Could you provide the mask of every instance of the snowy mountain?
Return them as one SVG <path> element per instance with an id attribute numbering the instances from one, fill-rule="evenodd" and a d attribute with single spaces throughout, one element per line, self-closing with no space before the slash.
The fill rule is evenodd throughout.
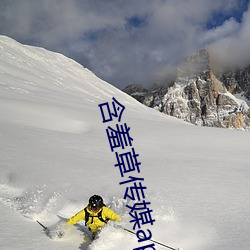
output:
<path id="1" fill-rule="evenodd" d="M 57 224 L 63 225 L 64 221 L 60 217 L 69 218 L 85 206 L 90 196 L 95 193 L 103 196 L 106 205 L 121 215 L 123 219 L 121 225 L 131 230 L 133 226 L 127 205 L 133 206 L 134 202 L 129 199 L 123 199 L 127 185 L 118 184 L 127 180 L 130 174 L 144 179 L 146 199 L 150 204 L 155 221 L 153 225 L 142 225 L 142 229 L 151 229 L 153 239 L 174 248 L 180 247 L 186 250 L 233 250 L 237 249 L 248 250 L 250 245 L 249 232 L 250 204 L 249 197 L 250 193 L 249 148 L 250 134 L 242 131 L 217 129 L 195 126 L 142 105 L 131 97 L 100 79 L 91 72 L 65 56 L 39 48 L 22 45 L 8 37 L 0 36 L 0 203 L 1 221 L 0 248 L 6 250 L 21 249 L 35 249 L 130 250 L 143 246 L 134 235 L 116 227 L 111 223 L 103 229 L 98 239 L 91 243 L 88 237 L 84 222 L 67 230 L 62 239 L 49 239 L 36 221 L 37 219 L 53 230 Z M 125 173 L 123 178 L 117 165 L 116 153 L 125 152 L 122 150 L 111 152 L 106 130 L 109 126 L 114 127 L 119 123 L 114 116 L 112 121 L 104 123 L 99 105 L 112 105 L 114 98 L 125 107 L 119 124 L 127 124 L 134 149 L 140 162 L 140 173 Z M 156 244 L 155 249 L 167 249 Z"/>
<path id="2" fill-rule="evenodd" d="M 226 70 L 223 72 L 219 72 L 216 74 L 219 80 L 223 82 L 230 93 L 237 94 L 238 94 L 242 97 L 245 97 L 248 101 L 249 104 L 250 100 L 250 66 L 243 68 L 232 69 L 230 70 Z"/>
<path id="3" fill-rule="evenodd" d="M 250 109 L 247 103 L 250 102 L 248 99 L 250 86 L 249 75 L 249 69 L 222 72 L 217 72 L 213 64 L 208 51 L 204 49 L 191 56 L 178 68 L 176 78 L 172 85 L 162 86 L 157 86 L 148 91 L 145 90 L 141 91 L 138 88 L 133 91 L 134 86 L 129 86 L 123 90 L 147 106 L 155 108 L 161 112 L 181 119 L 196 125 L 200 125 L 214 127 L 244 129 L 248 130 L 250 126 Z"/>

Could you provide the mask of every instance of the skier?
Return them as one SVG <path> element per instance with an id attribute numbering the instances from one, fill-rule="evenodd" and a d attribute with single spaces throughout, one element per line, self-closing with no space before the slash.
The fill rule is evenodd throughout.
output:
<path id="1" fill-rule="evenodd" d="M 92 195 L 89 200 L 89 204 L 83 209 L 73 216 L 67 221 L 67 224 L 73 225 L 80 221 L 81 220 L 85 220 L 85 224 L 89 229 L 92 233 L 93 240 L 96 237 L 102 227 L 106 226 L 105 225 L 109 220 L 121 222 L 121 217 L 109 208 L 105 206 L 105 205 L 101 196 L 97 195 Z"/>

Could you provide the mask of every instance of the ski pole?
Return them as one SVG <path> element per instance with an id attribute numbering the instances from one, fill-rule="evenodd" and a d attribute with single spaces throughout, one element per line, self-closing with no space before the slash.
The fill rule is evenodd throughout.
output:
<path id="1" fill-rule="evenodd" d="M 47 227 L 42 224 L 42 223 L 37 220 L 37 223 L 43 227 L 46 232 L 48 229 Z"/>
<path id="2" fill-rule="evenodd" d="M 182 250 L 179 248 L 174 248 L 166 245 L 157 241 L 150 239 L 148 240 L 157 244 L 165 247 L 172 250 Z M 136 233 L 128 229 L 124 228 L 122 229 L 128 232 L 136 235 Z"/>

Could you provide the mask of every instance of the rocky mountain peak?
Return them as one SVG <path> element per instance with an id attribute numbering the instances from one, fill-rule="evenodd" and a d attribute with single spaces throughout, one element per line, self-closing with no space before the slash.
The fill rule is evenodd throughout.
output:
<path id="1" fill-rule="evenodd" d="M 248 93 L 247 89 L 250 84 L 250 77 L 249 71 L 243 70 L 239 72 L 229 72 L 217 74 L 213 71 L 208 50 L 203 49 L 189 57 L 178 67 L 176 79 L 171 86 L 167 86 L 155 87 L 148 91 L 137 91 L 128 93 L 139 101 L 148 106 L 156 109 L 168 115 L 174 116 L 194 124 L 199 125 L 215 127 L 246 129 L 250 128 L 250 111 L 249 107 L 245 101 L 237 98 L 232 94 L 236 93 Z"/>
<path id="2" fill-rule="evenodd" d="M 177 72 L 177 77 L 193 77 L 193 76 L 205 74 L 206 72 L 210 70 L 210 65 L 209 54 L 207 50 L 206 49 L 202 49 L 190 57 L 189 57 L 178 67 Z"/>

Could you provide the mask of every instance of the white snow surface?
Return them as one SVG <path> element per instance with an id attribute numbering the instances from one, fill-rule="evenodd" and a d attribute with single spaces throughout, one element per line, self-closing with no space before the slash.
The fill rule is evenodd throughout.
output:
<path id="1" fill-rule="evenodd" d="M 152 225 L 142 225 L 143 229 L 150 229 L 155 240 L 172 247 L 187 250 L 250 250 L 250 157 L 249 152 L 250 136 L 249 132 L 194 126 L 145 107 L 124 93 L 100 79 L 87 69 L 62 55 L 39 48 L 22 45 L 7 37 L 0 35 L 0 206 L 1 218 L 0 249 L 49 249 L 130 250 L 146 244 L 138 243 L 136 236 L 116 227 L 111 223 L 103 229 L 98 239 L 92 243 L 84 233 L 86 229 L 83 222 L 66 230 L 63 239 L 49 238 L 35 220 L 40 221 L 52 229 L 58 224 L 63 225 L 64 221 L 57 216 L 69 218 L 85 206 L 92 194 L 102 195 L 106 204 L 123 217 L 122 226 L 131 229 L 129 210 L 126 206 L 132 200 L 124 200 L 125 186 L 118 184 L 132 174 L 127 174 L 122 178 L 118 168 L 113 166 L 117 163 L 115 152 L 111 152 L 106 132 L 108 126 L 114 127 L 118 122 L 103 123 L 99 105 L 106 102 L 112 103 L 113 96 L 125 107 L 120 124 L 126 123 L 130 128 L 130 134 L 133 139 L 133 146 L 141 163 L 139 177 L 144 178 L 146 201 L 151 202 L 152 216 L 157 221 Z M 167 249 L 161 246 L 156 245 L 156 249 Z"/>

